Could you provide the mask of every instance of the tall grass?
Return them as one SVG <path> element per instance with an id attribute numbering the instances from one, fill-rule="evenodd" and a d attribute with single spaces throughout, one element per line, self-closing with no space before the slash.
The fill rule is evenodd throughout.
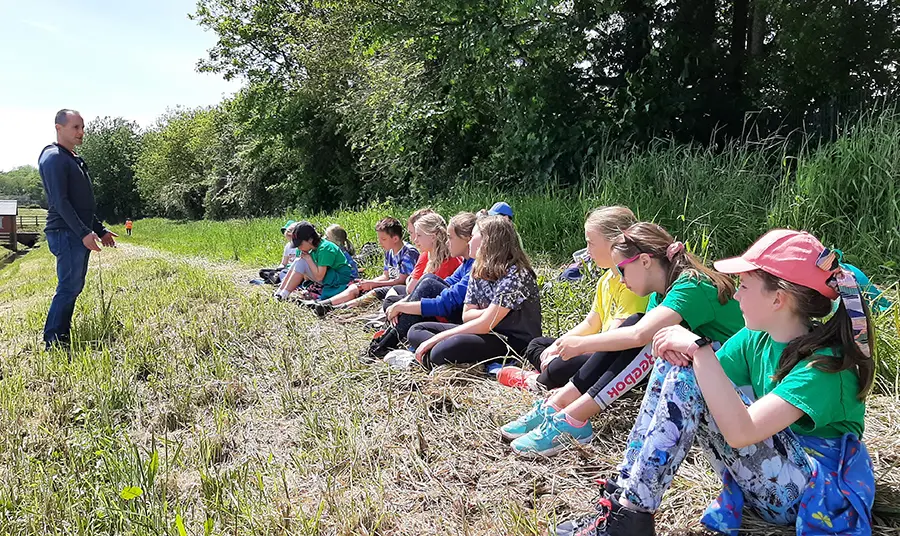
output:
<path id="1" fill-rule="evenodd" d="M 900 273 L 900 182 L 900 113 L 871 114 L 845 127 L 836 142 L 803 152 L 793 175 L 788 174 L 779 186 L 770 219 L 771 224 L 806 229 L 824 240 L 845 250 L 848 260 L 877 274 L 897 277 Z"/>

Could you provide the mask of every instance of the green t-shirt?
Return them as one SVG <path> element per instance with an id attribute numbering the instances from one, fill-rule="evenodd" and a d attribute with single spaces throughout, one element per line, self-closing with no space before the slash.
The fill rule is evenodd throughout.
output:
<path id="1" fill-rule="evenodd" d="M 339 246 L 323 238 L 318 247 L 311 252 L 312 260 L 320 267 L 324 266 L 328 268 L 322 282 L 323 286 L 331 286 L 338 280 L 349 280 L 352 270 Z"/>
<path id="2" fill-rule="evenodd" d="M 719 301 L 716 287 L 705 279 L 682 275 L 675 282 L 672 287 L 661 300 L 657 293 L 651 294 L 647 309 L 648 312 L 657 306 L 662 305 L 678 313 L 683 319 L 682 324 L 695 333 L 722 344 L 744 326 L 744 320 L 736 300 L 731 299 L 723 306 Z"/>
<path id="3" fill-rule="evenodd" d="M 772 393 L 804 412 L 804 416 L 789 427 L 797 434 L 827 438 L 839 437 L 850 432 L 861 438 L 864 428 L 865 404 L 857 399 L 859 383 L 857 374 L 850 369 L 835 373 L 822 371 L 812 366 L 809 360 L 800 361 L 777 385 L 773 379 L 783 352 L 788 344 L 774 341 L 768 333 L 745 329 L 732 336 L 716 354 L 726 374 L 737 387 L 750 385 L 757 399 Z M 835 356 L 835 350 L 823 349 L 814 353 L 821 355 Z"/>

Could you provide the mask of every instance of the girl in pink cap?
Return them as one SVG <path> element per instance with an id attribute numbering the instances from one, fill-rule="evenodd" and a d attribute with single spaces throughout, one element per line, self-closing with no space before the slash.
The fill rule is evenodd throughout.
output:
<path id="1" fill-rule="evenodd" d="M 718 271 L 741 276 L 736 297 L 747 325 L 715 352 L 708 340 L 680 326 L 665 327 L 654 336 L 655 367 L 615 482 L 606 482 L 596 515 L 557 526 L 556 534 L 602 536 L 655 534 L 653 516 L 681 463 L 696 441 L 723 482 L 723 491 L 705 512 L 701 522 L 714 532 L 737 533 L 744 503 L 769 523 L 795 526 L 798 535 L 871 535 L 871 513 L 875 487 L 871 460 L 861 439 L 864 430 L 865 398 L 873 385 L 872 334 L 868 311 L 853 273 L 840 267 L 837 256 L 809 233 L 775 229 L 758 240 L 743 256 L 714 263 Z M 836 313 L 824 323 L 815 320 L 830 315 L 833 299 L 841 299 Z"/>

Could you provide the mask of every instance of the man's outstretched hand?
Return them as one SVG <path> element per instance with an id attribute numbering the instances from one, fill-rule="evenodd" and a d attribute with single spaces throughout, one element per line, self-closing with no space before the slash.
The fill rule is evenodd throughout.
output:
<path id="1" fill-rule="evenodd" d="M 101 249 L 97 242 L 99 238 L 96 233 L 92 232 L 83 237 L 82 241 L 84 246 L 88 249 L 92 251 L 101 251 Z"/>
<path id="2" fill-rule="evenodd" d="M 115 239 L 119 235 L 110 231 L 109 231 L 101 237 L 101 242 L 104 247 L 116 247 L 116 243 Z"/>

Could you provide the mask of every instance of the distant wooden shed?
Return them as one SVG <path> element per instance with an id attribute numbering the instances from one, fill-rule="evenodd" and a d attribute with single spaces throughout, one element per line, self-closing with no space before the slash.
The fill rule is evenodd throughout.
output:
<path id="1" fill-rule="evenodd" d="M 0 244 L 15 252 L 17 249 L 17 226 L 18 204 L 17 200 L 0 200 Z"/>

